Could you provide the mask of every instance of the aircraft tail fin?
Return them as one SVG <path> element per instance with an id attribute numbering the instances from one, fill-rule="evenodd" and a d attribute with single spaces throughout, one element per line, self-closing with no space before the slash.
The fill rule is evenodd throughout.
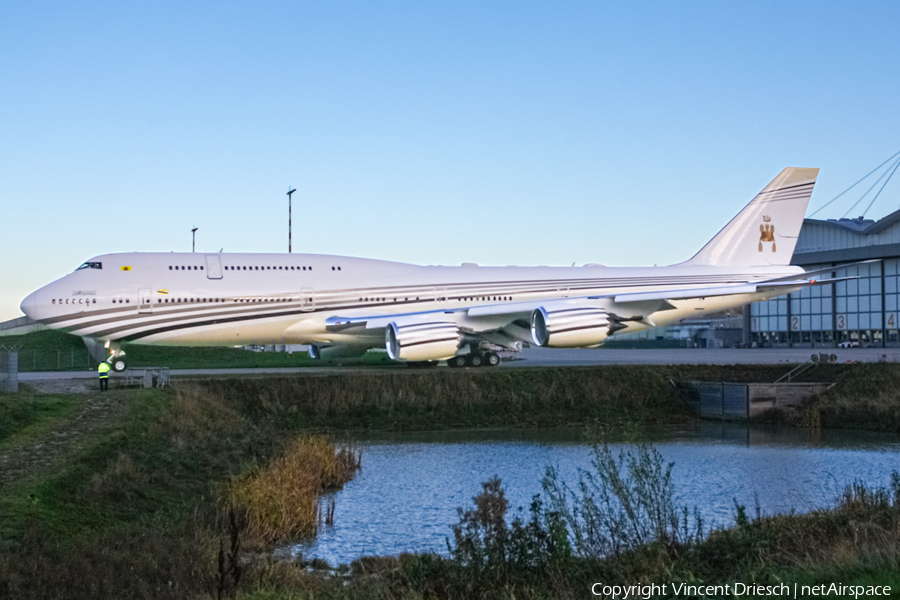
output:
<path id="1" fill-rule="evenodd" d="M 818 173 L 817 168 L 785 168 L 735 217 L 693 257 L 683 264 L 723 266 L 777 266 L 790 264 L 793 253 Z"/>

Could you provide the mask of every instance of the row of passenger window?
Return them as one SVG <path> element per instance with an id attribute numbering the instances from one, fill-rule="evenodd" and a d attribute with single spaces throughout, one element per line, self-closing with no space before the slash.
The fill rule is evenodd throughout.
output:
<path id="1" fill-rule="evenodd" d="M 514 299 L 510 296 L 488 296 L 486 297 L 465 297 L 457 299 L 460 301 L 511 301 Z"/>
<path id="2" fill-rule="evenodd" d="M 217 298 L 171 298 L 173 299 L 165 298 L 163 299 L 157 298 L 157 304 L 164 303 L 195 303 L 218 302 L 225 302 L 225 299 Z"/>
<path id="3" fill-rule="evenodd" d="M 494 301 L 498 302 L 503 301 L 511 301 L 514 299 L 510 296 L 488 296 L 484 297 L 461 297 L 456 299 L 461 302 L 478 301 Z M 360 297 L 358 302 L 384 302 L 389 300 L 389 298 L 383 297 L 376 297 L 372 298 L 366 297 Z M 435 300 L 443 302 L 449 299 L 446 297 L 439 297 Z M 402 301 L 406 302 L 410 301 L 410 297 L 404 297 Z M 394 297 L 392 302 L 397 302 L 400 298 Z M 421 297 L 416 297 L 414 301 L 419 301 Z"/>
<path id="4" fill-rule="evenodd" d="M 199 303 L 205 303 L 210 302 L 215 303 L 226 302 L 226 299 L 218 298 L 157 298 L 156 304 L 170 303 L 174 304 Z M 239 303 L 274 302 L 293 302 L 294 298 L 272 298 L 268 299 L 256 298 L 247 299 L 241 298 L 235 298 L 232 302 Z M 53 299 L 51 304 L 97 304 L 96 298 L 79 298 L 77 302 L 73 299 Z M 512 297 L 507 296 L 495 297 L 476 297 L 458 298 L 459 301 L 513 301 Z M 358 302 L 384 302 L 389 299 L 385 297 L 361 297 Z M 129 304 L 131 299 L 112 299 L 112 304 Z M 404 297 L 403 302 L 410 302 L 410 297 Z M 399 298 L 394 296 L 393 302 L 397 302 Z M 438 301 L 447 301 L 444 296 Z M 415 297 L 415 301 L 419 301 L 421 297 Z M 312 297 L 307 300 L 312 302 Z M 302 297 L 297 300 L 303 301 Z"/>
<path id="5" fill-rule="evenodd" d="M 239 271 L 244 271 L 251 270 L 249 271 L 268 270 L 281 270 L 312 271 L 314 267 L 310 266 L 252 266 L 226 266 L 224 270 Z M 341 266 L 331 266 L 331 271 L 342 271 Z"/>
<path id="6" fill-rule="evenodd" d="M 307 266 L 225 266 L 225 271 L 240 271 L 281 270 L 312 271 L 313 267 L 309 265 Z M 192 266 L 182 266 L 168 266 L 169 270 L 198 270 L 203 271 L 205 267 L 196 265 Z M 341 266 L 332 266 L 331 271 L 342 271 Z M 83 266 L 81 268 L 87 268 Z"/>
<path id="7" fill-rule="evenodd" d="M 276 267 L 270 266 L 226 266 L 225 270 L 237 271 L 282 270 L 286 271 L 291 270 L 301 271 L 313 270 L 313 266 L 274 266 Z M 331 270 L 335 270 L 333 266 Z M 339 266 L 337 270 L 340 270 Z"/>
<path id="8" fill-rule="evenodd" d="M 177 298 L 167 299 L 157 299 L 157 303 L 171 303 L 175 304 L 194 303 L 214 303 L 227 302 L 227 299 L 217 298 Z M 296 301 L 293 298 L 235 298 L 230 301 L 237 303 L 250 303 L 267 302 L 271 303 L 290 302 Z M 304 298 L 296 298 L 297 301 L 302 301 Z M 312 297 L 307 300 L 312 301 Z"/>

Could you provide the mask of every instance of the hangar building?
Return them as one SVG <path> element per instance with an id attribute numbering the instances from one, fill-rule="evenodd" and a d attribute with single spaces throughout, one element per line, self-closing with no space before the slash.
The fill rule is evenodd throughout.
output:
<path id="1" fill-rule="evenodd" d="M 839 344 L 881 347 L 900 346 L 898 304 L 898 277 L 900 273 L 900 210 L 879 220 L 853 219 L 823 220 L 805 219 L 795 249 L 792 262 L 809 270 L 834 266 L 833 277 L 859 277 L 857 279 L 812 287 L 767 301 L 752 304 L 744 309 L 744 341 L 772 347 L 832 347 Z M 881 262 L 847 268 L 840 265 L 870 259 L 881 259 Z"/>

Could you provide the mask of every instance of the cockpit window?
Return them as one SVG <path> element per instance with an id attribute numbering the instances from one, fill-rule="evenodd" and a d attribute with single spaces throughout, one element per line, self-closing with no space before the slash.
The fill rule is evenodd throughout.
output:
<path id="1" fill-rule="evenodd" d="M 102 269 L 102 262 L 85 262 L 75 270 L 90 269 Z"/>

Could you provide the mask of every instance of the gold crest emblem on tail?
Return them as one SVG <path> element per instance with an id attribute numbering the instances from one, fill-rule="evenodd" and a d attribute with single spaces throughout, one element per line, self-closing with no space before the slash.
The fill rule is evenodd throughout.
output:
<path id="1" fill-rule="evenodd" d="M 774 233 L 775 229 L 774 225 L 769 225 L 770 220 L 771 220 L 769 216 L 763 216 L 764 224 L 760 224 L 760 239 L 758 247 L 759 252 L 763 252 L 763 242 L 772 243 L 772 252 L 776 252 L 776 245 L 774 237 Z"/>

